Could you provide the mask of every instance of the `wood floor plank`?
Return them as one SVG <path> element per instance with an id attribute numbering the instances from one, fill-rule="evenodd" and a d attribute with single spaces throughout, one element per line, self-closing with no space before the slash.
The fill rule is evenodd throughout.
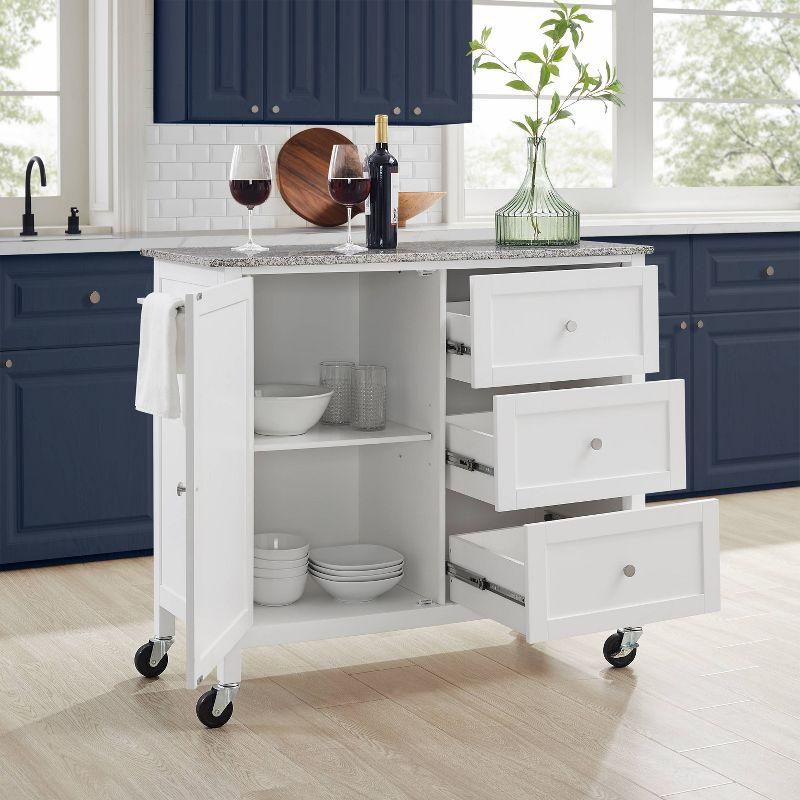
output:
<path id="1" fill-rule="evenodd" d="M 671 795 L 665 796 L 671 800 L 765 800 L 764 795 L 759 794 L 739 784 L 733 783 L 728 783 L 724 785 L 675 795 Z"/>

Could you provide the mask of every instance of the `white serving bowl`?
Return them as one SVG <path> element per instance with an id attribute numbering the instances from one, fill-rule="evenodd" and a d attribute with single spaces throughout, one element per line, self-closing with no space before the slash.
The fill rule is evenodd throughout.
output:
<path id="1" fill-rule="evenodd" d="M 402 577 L 403 572 L 402 568 L 390 574 L 384 574 L 376 576 L 335 576 L 318 572 L 310 567 L 309 572 L 312 576 L 326 580 L 338 582 L 374 582 L 398 577 Z"/>
<path id="2" fill-rule="evenodd" d="M 276 579 L 254 577 L 254 602 L 260 605 L 271 606 L 283 606 L 296 602 L 302 595 L 306 585 L 307 573 L 299 576 Z"/>
<path id="3" fill-rule="evenodd" d="M 381 545 L 369 544 L 350 544 L 344 545 L 315 548 L 309 552 L 310 559 L 315 565 L 331 569 L 360 570 L 385 568 L 402 565 L 404 561 L 403 555 L 397 551 Z"/>
<path id="4" fill-rule="evenodd" d="M 326 387 L 297 384 L 264 384 L 255 386 L 254 413 L 255 433 L 265 435 L 300 435 L 306 432 L 320 420 L 333 394 L 333 390 Z"/>
<path id="5" fill-rule="evenodd" d="M 402 575 L 396 577 L 382 580 L 357 582 L 349 581 L 343 582 L 325 579 L 318 576 L 312 576 L 326 592 L 336 599 L 343 602 L 365 602 L 373 600 L 391 589 L 401 580 Z"/>
<path id="6" fill-rule="evenodd" d="M 308 569 L 306 565 L 287 569 L 263 569 L 256 567 L 254 569 L 254 576 L 260 578 L 275 580 L 286 578 L 298 577 L 307 573 Z"/>
<path id="7" fill-rule="evenodd" d="M 379 577 L 388 577 L 403 571 L 404 564 L 395 566 L 370 570 L 342 570 L 324 567 L 318 565 L 310 560 L 308 567 L 312 570 L 324 576 L 339 577 L 347 578 L 366 577 L 374 578 Z"/>
<path id="8" fill-rule="evenodd" d="M 302 567 L 304 568 L 308 566 L 308 557 L 288 560 L 282 560 L 266 559 L 254 557 L 254 567 L 272 572 Z"/>
<path id="9" fill-rule="evenodd" d="M 309 552 L 309 544 L 307 540 L 298 535 L 286 533 L 257 533 L 254 537 L 254 553 L 255 557 L 266 560 L 279 561 L 295 560 L 307 557 Z"/>

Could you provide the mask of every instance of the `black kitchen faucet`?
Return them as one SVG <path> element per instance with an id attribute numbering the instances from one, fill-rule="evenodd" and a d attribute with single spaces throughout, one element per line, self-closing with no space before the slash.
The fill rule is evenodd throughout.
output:
<path id="1" fill-rule="evenodd" d="M 24 213 L 22 217 L 22 227 L 21 236 L 33 236 L 38 235 L 35 229 L 34 218 L 31 208 L 31 174 L 34 163 L 38 164 L 40 175 L 40 185 L 45 188 L 46 184 L 46 175 L 43 160 L 38 156 L 34 156 L 29 161 L 27 165 L 25 179 L 25 206 Z"/>

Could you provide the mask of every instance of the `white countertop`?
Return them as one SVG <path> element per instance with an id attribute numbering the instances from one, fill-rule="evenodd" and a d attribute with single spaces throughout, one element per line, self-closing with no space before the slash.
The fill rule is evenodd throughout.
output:
<path id="1" fill-rule="evenodd" d="M 685 213 L 583 215 L 581 222 L 581 233 L 584 238 L 670 235 L 775 232 L 800 232 L 800 210 L 795 211 L 765 212 Z M 59 236 L 42 236 L 30 238 L 0 236 L 0 255 L 138 251 L 143 248 L 152 249 L 197 247 L 226 247 L 242 242 L 245 235 L 243 231 L 228 232 L 201 232 L 108 234 L 93 234 L 75 237 Z M 494 228 L 485 221 L 452 224 L 412 225 L 399 231 L 400 242 L 452 241 L 476 240 L 491 241 L 494 237 Z M 263 229 L 256 231 L 256 238 L 267 245 L 312 245 L 320 247 L 341 242 L 344 232 L 342 228 L 310 228 Z"/>

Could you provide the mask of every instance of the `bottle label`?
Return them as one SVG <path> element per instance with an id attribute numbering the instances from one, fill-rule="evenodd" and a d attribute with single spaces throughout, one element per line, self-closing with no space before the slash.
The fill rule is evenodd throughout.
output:
<path id="1" fill-rule="evenodd" d="M 391 207 L 390 224 L 397 227 L 399 212 L 399 175 L 395 172 L 389 172 L 390 185 Z"/>
<path id="2" fill-rule="evenodd" d="M 365 216 L 369 216 L 370 214 L 370 196 L 368 195 L 365 200 L 364 203 L 364 212 Z"/>

